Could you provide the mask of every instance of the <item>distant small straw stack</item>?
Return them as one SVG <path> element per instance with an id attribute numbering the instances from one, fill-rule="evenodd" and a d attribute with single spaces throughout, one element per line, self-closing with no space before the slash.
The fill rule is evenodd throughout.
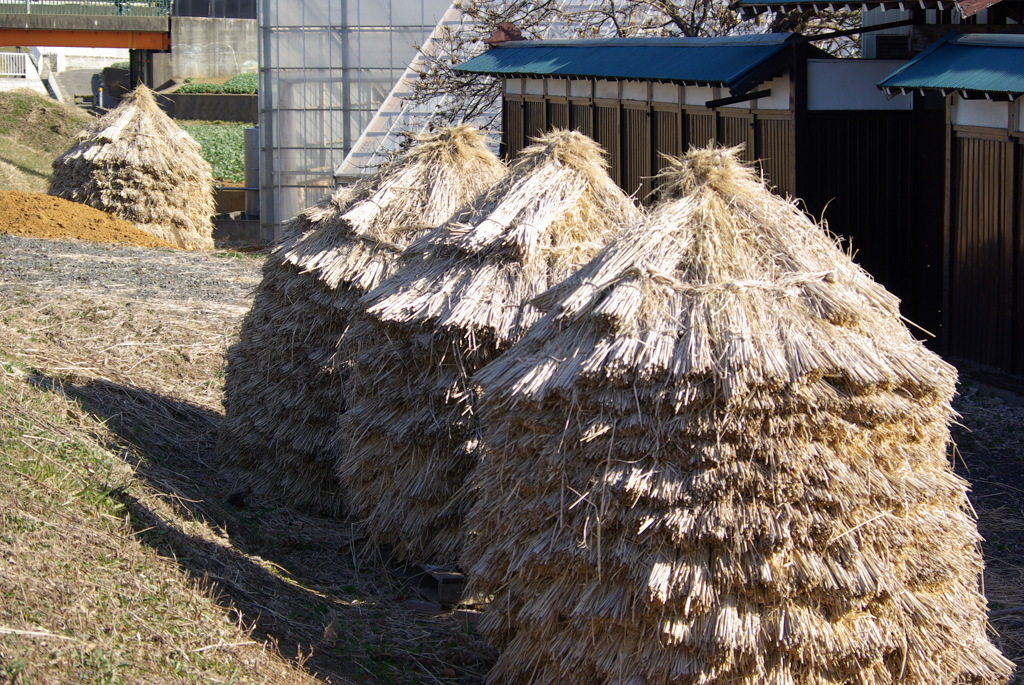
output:
<path id="1" fill-rule="evenodd" d="M 444 564 L 457 563 L 462 541 L 461 521 L 470 501 L 462 491 L 463 479 L 477 460 L 470 374 L 516 341 L 541 314 L 528 301 L 587 261 L 623 227 L 638 222 L 640 210 L 609 178 L 602 148 L 578 132 L 557 131 L 541 137 L 523 152 L 507 176 L 458 217 L 412 244 L 402 256 L 403 267 L 363 299 L 367 307 L 365 327 L 353 327 L 351 342 L 358 351 L 352 373 L 351 405 L 339 429 L 338 474 L 351 498 L 352 512 L 373 544 L 390 546 L 400 558 Z"/>
<path id="2" fill-rule="evenodd" d="M 949 685 L 1005 682 L 1012 668 L 986 637 L 986 602 L 978 588 L 983 565 L 964 481 L 952 473 L 947 457 L 956 371 L 912 338 L 898 314 L 898 302 L 845 255 L 828 235 L 790 203 L 770 193 L 731 149 L 693 150 L 666 170 L 661 203 L 638 229 L 618 239 L 579 272 L 535 301 L 549 312 L 523 340 L 473 377 L 485 393 L 479 407 L 487 454 L 468 481 L 478 496 L 465 527 L 472 533 L 463 558 L 473 591 L 492 596 L 480 628 L 503 652 L 488 677 L 489 683 L 644 683 L 772 685 Z"/>
<path id="3" fill-rule="evenodd" d="M 481 134 L 465 125 L 414 138 L 414 147 L 366 181 L 352 188 L 340 189 L 323 202 L 299 215 L 290 226 L 288 236 L 269 258 L 253 305 L 242 326 L 239 342 L 229 350 L 225 396 L 226 416 L 221 433 L 220 450 L 223 463 L 240 477 L 240 484 L 319 513 L 338 514 L 344 506 L 335 475 L 332 442 L 338 415 L 345 410 L 348 354 L 343 343 L 351 312 L 359 297 L 389 275 L 402 248 L 417 236 L 438 225 L 507 172 L 503 164 L 488 149 Z"/>
<path id="4" fill-rule="evenodd" d="M 141 85 L 124 97 L 120 105 L 93 123 L 80 134 L 76 143 L 54 160 L 49 194 L 91 206 L 132 223 L 141 230 L 184 249 L 205 250 L 213 248 L 214 183 L 210 165 L 202 158 L 200 145 L 161 110 L 148 87 Z"/>

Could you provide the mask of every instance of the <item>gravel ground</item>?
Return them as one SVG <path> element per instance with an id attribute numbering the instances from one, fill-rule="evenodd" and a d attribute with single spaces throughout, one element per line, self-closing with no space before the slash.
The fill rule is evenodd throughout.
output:
<path id="1" fill-rule="evenodd" d="M 56 241 L 0 235 L 0 287 L 24 286 L 59 289 L 74 288 L 79 295 L 94 297 L 112 293 L 133 299 L 187 302 L 204 302 L 249 308 L 253 293 L 261 278 L 261 270 L 265 255 L 228 252 L 207 253 L 143 248 L 73 241 Z"/>

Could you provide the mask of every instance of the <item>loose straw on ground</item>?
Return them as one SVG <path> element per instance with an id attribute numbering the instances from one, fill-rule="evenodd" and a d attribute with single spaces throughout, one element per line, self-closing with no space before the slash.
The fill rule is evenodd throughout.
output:
<path id="1" fill-rule="evenodd" d="M 791 203 L 770 193 L 732 149 L 694 150 L 672 163 L 661 181 L 663 202 L 636 231 L 623 236 L 572 277 L 534 302 L 549 312 L 521 342 L 473 377 L 485 393 L 479 406 L 487 455 L 468 481 L 478 497 L 465 526 L 471 532 L 462 564 L 471 575 L 471 591 L 493 597 L 480 628 L 503 652 L 488 682 L 926 685 L 1005 682 L 1013 666 L 987 640 L 985 599 L 978 591 L 982 562 L 965 482 L 952 473 L 947 455 L 956 371 L 912 337 L 900 320 L 897 302 Z"/>
<path id="2" fill-rule="evenodd" d="M 360 296 L 390 274 L 400 250 L 413 239 L 440 223 L 506 173 L 503 164 L 487 149 L 484 138 L 469 126 L 459 126 L 416 138 L 414 146 L 367 181 L 352 188 L 339 189 L 326 201 L 303 212 L 290 227 L 288 237 L 274 252 L 264 266 L 264 276 L 237 343 L 229 350 L 226 383 L 226 417 L 219 446 L 224 463 L 240 475 L 241 484 L 315 511 L 336 514 L 344 508 L 335 474 L 332 442 L 338 415 L 345 411 L 348 356 L 343 342 L 352 310 Z"/>

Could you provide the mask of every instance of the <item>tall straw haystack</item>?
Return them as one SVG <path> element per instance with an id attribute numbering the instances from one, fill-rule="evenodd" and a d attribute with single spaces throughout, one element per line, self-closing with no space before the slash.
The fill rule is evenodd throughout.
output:
<path id="1" fill-rule="evenodd" d="M 947 454 L 956 371 L 913 339 L 899 317 L 897 300 L 876 283 L 792 204 L 770 193 L 731 149 L 693 150 L 665 172 L 662 203 L 639 229 L 624 236 L 536 304 L 550 311 L 521 342 L 475 376 L 485 392 L 480 407 L 488 456 L 469 479 L 479 494 L 466 526 L 473 533 L 462 560 L 476 590 L 494 596 L 480 627 L 503 651 L 489 682 L 942 685 L 1003 682 L 1011 667 L 986 638 L 986 603 L 978 588 L 982 562 L 965 483 L 951 472 Z"/>
<path id="2" fill-rule="evenodd" d="M 462 543 L 460 525 L 469 501 L 460 491 L 465 477 L 477 459 L 470 375 L 516 341 L 541 314 L 528 301 L 569 274 L 595 254 L 622 226 L 635 223 L 641 215 L 633 202 L 609 179 L 601 147 L 580 133 L 561 131 L 548 134 L 523 151 L 507 176 L 458 217 L 410 245 L 402 257 L 403 267 L 363 299 L 368 308 L 364 328 L 353 328 L 352 343 L 358 349 L 352 374 L 352 405 L 339 432 L 346 444 L 339 451 L 339 475 L 352 500 L 352 511 L 373 543 L 392 546 L 399 557 L 411 560 L 456 563 Z"/>
<path id="3" fill-rule="evenodd" d="M 91 206 L 132 223 L 140 229 L 181 248 L 200 250 L 213 248 L 213 217 L 215 210 L 211 166 L 201 157 L 199 144 L 173 122 L 158 106 L 151 90 L 140 84 L 118 106 L 81 132 L 76 143 L 54 160 L 49 194 Z"/>
<path id="4" fill-rule="evenodd" d="M 339 413 L 346 409 L 345 384 L 348 360 L 343 342 L 351 312 L 360 297 L 391 273 L 398 254 L 409 241 L 441 223 L 507 172 L 503 164 L 488 150 L 484 138 L 471 127 L 461 126 L 418 137 L 411 149 L 356 187 L 337 190 L 329 199 L 299 215 L 289 228 L 288 236 L 264 265 L 264 274 L 251 309 L 243 323 L 239 342 L 229 350 L 225 393 L 226 417 L 219 440 L 222 459 L 250 487 L 289 499 L 302 507 L 337 514 L 343 505 L 334 472 L 331 442 Z"/>

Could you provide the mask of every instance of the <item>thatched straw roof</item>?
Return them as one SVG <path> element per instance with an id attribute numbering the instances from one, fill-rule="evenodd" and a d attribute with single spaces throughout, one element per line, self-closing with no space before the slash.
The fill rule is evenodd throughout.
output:
<path id="1" fill-rule="evenodd" d="M 518 345 L 473 377 L 484 388 L 480 411 L 488 453 L 468 482 L 479 493 L 466 525 L 473 535 L 462 560 L 476 591 L 494 595 L 480 627 L 503 651 L 489 682 L 938 685 L 1004 682 L 1011 667 L 986 638 L 986 603 L 978 588 L 982 565 L 965 482 L 952 473 L 947 455 L 956 371 L 912 338 L 898 315 L 897 301 L 845 255 L 827 234 L 786 201 L 770 193 L 732 150 L 693 150 L 666 172 L 661 203 L 639 229 L 620 238 L 571 278 L 538 300 L 549 312 Z"/>
<path id="2" fill-rule="evenodd" d="M 140 84 L 121 104 L 81 132 L 76 143 L 54 160 L 49 194 L 91 206 L 132 223 L 140 229 L 184 249 L 213 249 L 213 217 L 215 208 L 211 167 L 201 156 L 199 144 L 173 122 L 156 104 L 152 91 Z"/>
<path id="3" fill-rule="evenodd" d="M 289 235 L 268 259 L 254 303 L 244 322 L 239 342 L 229 350 L 225 401 L 227 415 L 221 437 L 222 458 L 250 487 L 289 499 L 300 506 L 329 513 L 339 513 L 343 504 L 334 474 L 331 440 L 339 413 L 346 409 L 345 386 L 348 358 L 343 342 L 351 311 L 360 296 L 390 274 L 401 249 L 414 238 L 449 218 L 454 212 L 506 173 L 505 167 L 487 148 L 483 137 L 469 126 L 460 126 L 416 138 L 414 147 L 368 180 L 353 188 L 339 189 L 326 201 L 301 213 L 290 226 Z"/>
<path id="4" fill-rule="evenodd" d="M 635 204 L 609 179 L 601 147 L 581 134 L 563 131 L 548 134 L 523 151 L 509 175 L 457 218 L 413 243 L 402 256 L 403 267 L 366 297 L 368 323 L 358 336 L 353 329 L 353 346 L 362 344 L 353 369 L 351 407 L 339 434 L 347 441 L 339 453 L 339 474 L 352 500 L 352 510 L 373 543 L 392 546 L 399 557 L 454 564 L 461 546 L 460 524 L 468 501 L 458 495 L 464 478 L 477 459 L 469 375 L 516 341 L 541 314 L 528 301 L 575 270 L 625 225 L 635 223 L 641 215 Z"/>

